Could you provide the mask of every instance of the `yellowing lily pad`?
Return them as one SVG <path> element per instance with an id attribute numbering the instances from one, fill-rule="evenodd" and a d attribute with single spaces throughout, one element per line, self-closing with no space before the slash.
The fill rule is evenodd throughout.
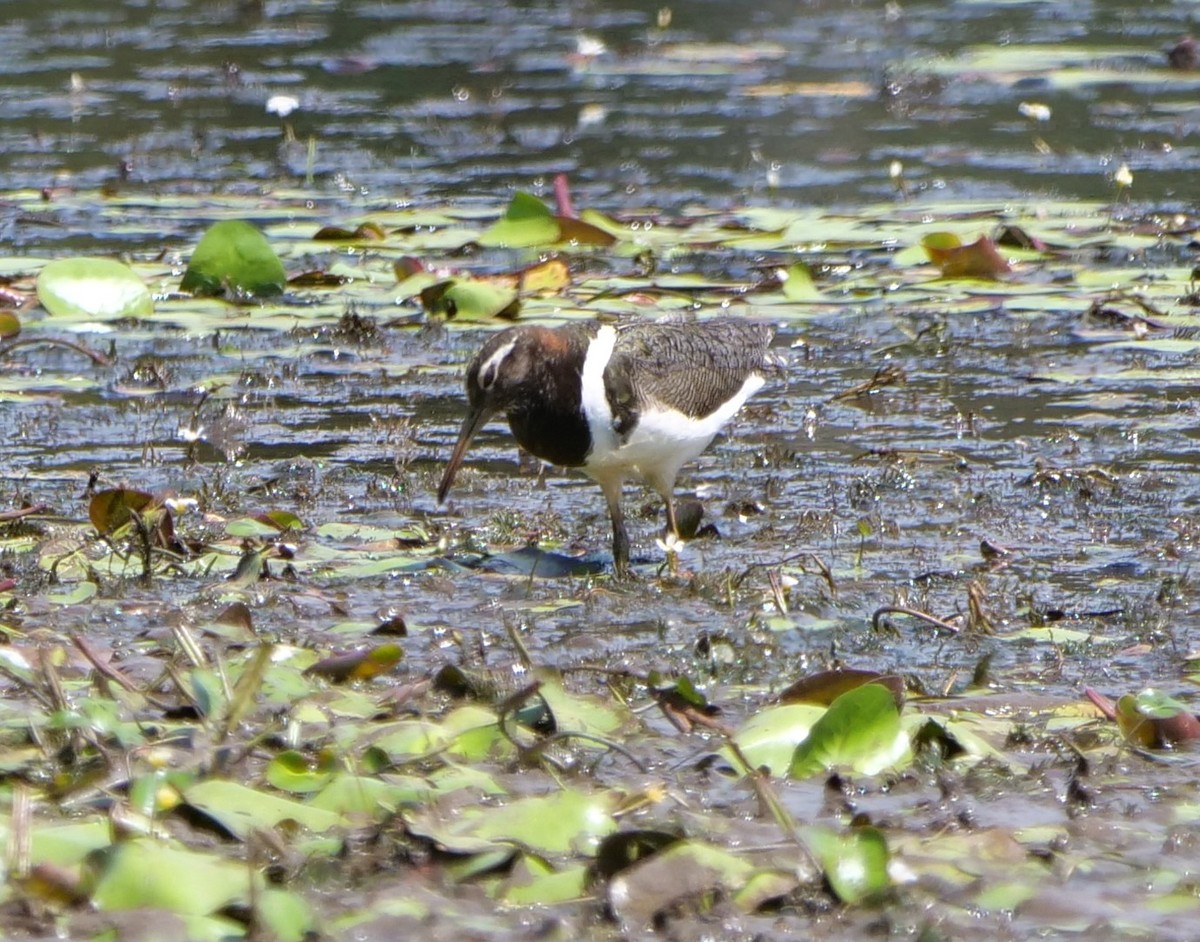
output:
<path id="1" fill-rule="evenodd" d="M 67 258 L 51 262 L 42 269 L 37 281 L 37 298 L 52 316 L 103 321 L 128 318 L 144 318 L 154 313 L 154 305 L 150 291 L 140 277 L 127 266 L 115 260 L 100 258 Z"/>

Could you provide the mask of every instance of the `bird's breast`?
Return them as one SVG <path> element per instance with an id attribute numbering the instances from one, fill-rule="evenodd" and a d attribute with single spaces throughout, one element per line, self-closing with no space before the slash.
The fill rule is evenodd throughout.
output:
<path id="1" fill-rule="evenodd" d="M 569 467 L 578 467 L 584 464 L 591 445 L 588 423 L 579 409 L 557 408 L 552 404 L 532 404 L 520 410 L 509 412 L 508 417 L 511 430 L 519 445 L 527 451 L 542 460 L 552 464 Z"/>

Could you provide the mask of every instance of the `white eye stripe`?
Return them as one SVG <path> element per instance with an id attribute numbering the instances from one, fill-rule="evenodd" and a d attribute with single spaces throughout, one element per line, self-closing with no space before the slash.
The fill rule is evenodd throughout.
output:
<path id="1" fill-rule="evenodd" d="M 484 362 L 480 366 L 477 374 L 480 387 L 486 389 L 494 383 L 499 371 L 500 365 L 517 344 L 515 339 L 503 345 Z"/>

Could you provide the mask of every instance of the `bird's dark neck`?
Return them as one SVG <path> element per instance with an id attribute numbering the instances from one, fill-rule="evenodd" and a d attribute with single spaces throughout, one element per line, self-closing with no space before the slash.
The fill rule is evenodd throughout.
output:
<path id="1" fill-rule="evenodd" d="M 542 358 L 526 395 L 509 407 L 507 415 L 511 430 L 522 448 L 545 461 L 560 466 L 576 467 L 583 465 L 591 444 L 588 424 L 582 406 L 581 373 L 592 331 L 560 329 L 546 332 L 555 338 L 545 346 L 553 354 Z"/>

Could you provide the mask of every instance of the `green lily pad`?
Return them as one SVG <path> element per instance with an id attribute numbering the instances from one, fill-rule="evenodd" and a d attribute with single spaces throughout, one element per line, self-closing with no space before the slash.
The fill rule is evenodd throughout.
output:
<path id="1" fill-rule="evenodd" d="M 203 915 L 212 913 L 229 905 L 249 901 L 251 878 L 245 863 L 183 849 L 149 839 L 138 839 L 105 848 L 89 858 L 89 866 L 95 874 L 92 901 L 99 909 L 162 908 L 182 915 Z"/>
<path id="2" fill-rule="evenodd" d="M 500 318 L 511 319 L 516 317 L 520 308 L 520 301 L 515 287 L 485 281 L 466 278 L 454 278 L 429 286 L 420 292 L 422 305 L 428 315 L 464 322 Z"/>
<path id="3" fill-rule="evenodd" d="M 780 705 L 761 710 L 753 716 L 737 731 L 734 740 L 747 760 L 753 768 L 767 767 L 774 774 L 781 774 L 791 763 L 798 745 L 808 737 L 814 725 L 825 713 L 825 709 L 818 705 L 800 703 Z"/>
<path id="4" fill-rule="evenodd" d="M 867 826 L 840 833 L 822 828 L 807 829 L 803 834 L 803 839 L 820 863 L 831 888 L 844 903 L 855 904 L 886 889 L 890 884 L 887 868 L 890 853 L 884 835 L 877 827 Z"/>
<path id="5" fill-rule="evenodd" d="M 250 223 L 240 220 L 225 220 L 216 223 L 206 232 L 194 251 L 180 286 L 181 290 L 198 295 L 222 295 L 231 291 L 239 295 L 266 296 L 281 294 L 286 282 L 286 273 L 280 260 L 262 233 Z"/>
<path id="6" fill-rule="evenodd" d="M 53 826 L 46 825 L 34 827 L 32 832 L 30 858 L 32 863 L 49 863 L 64 867 L 79 863 L 92 851 L 108 846 L 112 839 L 109 822 L 97 820 Z M 6 829 L 0 829 L 0 834 L 4 834 Z"/>
<path id="7" fill-rule="evenodd" d="M 620 795 L 614 791 L 591 794 L 573 790 L 565 790 L 547 795 L 527 797 L 496 806 L 461 808 L 455 816 L 447 816 L 426 808 L 408 819 L 412 832 L 428 837 L 449 852 L 476 854 L 516 846 L 541 854 L 557 855 L 592 852 L 603 837 L 617 829 L 613 813 L 619 805 Z"/>
<path id="8" fill-rule="evenodd" d="M 80 319 L 105 320 L 147 317 L 155 312 L 152 296 L 142 279 L 127 266 L 115 260 L 100 258 L 68 258 L 50 262 L 40 271 L 36 288 L 38 299 L 52 316 Z"/>
<path id="9" fill-rule="evenodd" d="M 478 241 L 483 246 L 505 246 L 513 248 L 552 244 L 560 239 L 560 229 L 558 223 L 550 209 L 538 198 L 528 193 L 517 192 L 513 197 L 503 217 L 481 234 Z"/>
<path id="10" fill-rule="evenodd" d="M 789 771 L 790 777 L 801 778 L 836 768 L 847 768 L 862 774 L 874 774 L 898 764 L 911 756 L 908 739 L 901 726 L 900 715 L 892 692 L 881 684 L 871 683 L 856 688 L 838 697 L 812 728 L 807 738 L 796 748 Z"/>
<path id="11" fill-rule="evenodd" d="M 312 807 L 323 809 L 340 814 L 351 814 L 382 818 L 393 813 L 403 805 L 414 805 L 429 798 L 435 792 L 426 781 L 414 778 L 384 778 L 343 774 L 332 779 L 309 803 Z"/>
<path id="12" fill-rule="evenodd" d="M 270 828 L 284 821 L 294 821 L 314 832 L 323 832 L 342 823 L 342 817 L 336 813 L 257 790 L 232 781 L 213 779 L 191 786 L 185 790 L 183 796 L 187 804 L 214 819 L 230 832 L 243 839 L 255 828 Z"/>
<path id="13" fill-rule="evenodd" d="M 547 861 L 535 855 L 522 854 L 517 857 L 503 881 L 497 887 L 494 895 L 510 905 L 519 906 L 547 906 L 584 898 L 588 894 L 589 868 L 582 863 L 557 870 Z"/>
<path id="14" fill-rule="evenodd" d="M 256 898 L 256 912 L 268 934 L 281 942 L 301 942 L 316 936 L 314 915 L 311 907 L 300 894 L 282 888 L 268 887 Z"/>
<path id="15" fill-rule="evenodd" d="M 305 755 L 295 750 L 289 750 L 276 755 L 268 764 L 265 775 L 267 781 L 274 787 L 284 791 L 300 794 L 320 791 L 335 775 L 335 766 L 332 760 L 324 757 L 314 766 Z"/>

